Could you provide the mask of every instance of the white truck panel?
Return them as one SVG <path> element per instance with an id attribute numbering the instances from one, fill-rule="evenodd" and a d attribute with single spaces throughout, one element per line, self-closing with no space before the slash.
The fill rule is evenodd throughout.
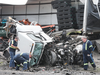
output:
<path id="1" fill-rule="evenodd" d="M 19 47 L 20 51 L 15 53 L 20 53 L 24 52 L 25 53 L 29 53 L 31 49 L 32 45 L 33 42 L 35 46 L 35 42 L 26 35 L 26 33 L 24 33 L 18 32 L 18 39 L 19 37 L 18 44 L 18 49 Z M 32 50 L 33 52 L 34 50 L 34 45 Z"/>
<path id="2" fill-rule="evenodd" d="M 48 35 L 43 32 L 39 33 L 47 40 L 42 42 L 44 42 L 49 43 L 47 42 L 52 42 L 52 38 L 48 36 Z"/>
<path id="3" fill-rule="evenodd" d="M 40 26 L 36 26 L 26 25 L 21 25 L 23 26 L 18 25 L 16 28 L 18 33 L 19 31 L 24 32 L 32 31 L 34 33 L 40 33 L 42 30 Z"/>

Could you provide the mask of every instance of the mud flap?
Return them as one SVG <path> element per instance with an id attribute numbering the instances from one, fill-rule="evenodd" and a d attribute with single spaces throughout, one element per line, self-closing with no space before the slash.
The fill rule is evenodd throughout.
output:
<path id="1" fill-rule="evenodd" d="M 4 57 L 6 57 L 8 59 L 10 56 L 9 52 L 6 50 L 3 52 Z"/>
<path id="2" fill-rule="evenodd" d="M 32 66 L 38 64 L 40 59 L 43 52 L 43 48 L 44 44 L 39 42 L 36 42 L 35 47 L 33 52 L 33 56 L 31 60 L 30 61 L 30 66 Z"/>

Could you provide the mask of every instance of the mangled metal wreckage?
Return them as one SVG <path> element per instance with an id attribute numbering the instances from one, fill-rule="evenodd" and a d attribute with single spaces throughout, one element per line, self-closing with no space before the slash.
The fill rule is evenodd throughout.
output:
<path id="1" fill-rule="evenodd" d="M 30 60 L 30 66 L 41 64 L 55 65 L 60 65 L 77 64 L 82 65 L 83 60 L 82 59 L 82 41 L 78 38 L 69 36 L 71 37 L 68 38 L 67 36 L 66 39 L 63 39 L 62 35 L 58 36 L 60 37 L 58 38 L 54 36 L 55 37 L 50 37 L 42 31 L 41 27 L 37 26 L 28 25 L 24 25 L 15 20 L 10 17 L 8 17 L 8 20 L 5 27 L 4 27 L 6 30 L 6 36 L 12 40 L 15 36 L 18 36 L 19 40 L 18 41 L 18 47 L 20 50 L 19 52 L 15 52 L 17 53 L 15 54 L 23 52 L 31 53 L 33 56 Z M 4 52 L 4 55 L 7 59 L 9 56 L 8 52 L 7 51 L 5 54 Z M 6 47 L 8 46 L 7 41 L 6 44 L 5 49 L 3 49 L 1 50 L 6 51 Z M 4 41 L 3 43 L 5 43 Z"/>

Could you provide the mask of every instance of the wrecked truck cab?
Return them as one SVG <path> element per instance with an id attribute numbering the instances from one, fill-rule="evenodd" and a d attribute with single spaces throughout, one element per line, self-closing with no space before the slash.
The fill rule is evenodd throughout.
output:
<path id="1" fill-rule="evenodd" d="M 10 17 L 8 18 L 8 22 L 7 22 L 5 27 L 3 27 L 7 30 L 6 33 L 7 38 L 10 33 L 11 35 L 10 39 L 11 37 L 14 38 L 14 36 L 18 36 L 18 47 L 20 50 L 21 51 L 17 51 L 16 54 L 24 52 L 22 53 L 31 53 L 33 55 L 31 59 L 30 60 L 30 66 L 32 66 L 38 64 L 39 64 L 39 62 L 43 54 L 44 50 L 45 47 L 48 43 L 53 42 L 52 38 L 50 37 L 42 31 L 41 27 L 39 26 L 24 25 L 23 24 L 18 22 L 18 21 L 15 20 Z M 15 29 L 12 31 L 17 33 L 12 33 L 10 30 L 11 29 Z"/>
<path id="2" fill-rule="evenodd" d="M 16 53 L 23 52 L 28 52 L 29 54 L 32 44 L 36 45 L 35 44 L 35 42 L 43 42 L 45 46 L 48 42 L 52 42 L 52 38 L 51 38 L 43 32 L 41 28 L 38 26 L 30 26 L 26 25 L 24 26 L 20 26 L 16 27 L 17 31 L 17 35 L 19 39 L 18 42 L 18 49 L 19 47 L 20 51 Z M 34 45 L 33 48 L 34 50 Z M 46 35 L 43 35 L 44 34 Z M 32 51 L 33 51 L 33 50 L 32 49 Z"/>
<path id="3" fill-rule="evenodd" d="M 30 26 L 24 25 L 26 26 L 20 26 L 16 27 L 17 31 L 17 35 L 19 39 L 18 42 L 18 48 L 21 50 L 18 52 L 17 53 L 25 52 L 23 53 L 30 53 L 31 52 L 33 56 L 31 60 L 30 61 L 30 66 L 32 66 L 39 63 L 39 61 L 43 53 L 45 45 L 49 42 L 52 42 L 52 38 L 51 38 L 43 32 L 41 28 L 38 26 Z"/>
<path id="4" fill-rule="evenodd" d="M 41 26 L 30 26 L 27 25 L 23 26 L 18 26 L 16 27 L 17 33 L 18 39 L 19 37 L 18 44 L 18 49 L 19 47 L 20 51 L 15 53 L 22 53 L 22 52 L 26 53 L 30 53 L 30 51 L 33 56 L 30 60 L 30 66 L 32 66 L 38 64 L 39 64 L 39 62 L 41 58 L 44 51 L 44 48 L 46 44 L 52 42 L 52 38 L 48 36 L 48 35 L 44 33 L 40 27 Z"/>

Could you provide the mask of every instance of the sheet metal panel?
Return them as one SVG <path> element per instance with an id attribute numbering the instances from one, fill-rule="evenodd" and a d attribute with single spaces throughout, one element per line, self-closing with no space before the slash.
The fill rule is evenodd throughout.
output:
<path id="1" fill-rule="evenodd" d="M 26 16 L 14 16 L 14 19 L 15 17 L 17 21 L 21 20 L 26 19 Z"/>
<path id="2" fill-rule="evenodd" d="M 39 11 L 39 5 L 27 5 L 27 14 L 32 14 L 37 13 L 38 15 Z"/>
<path id="3" fill-rule="evenodd" d="M 43 25 L 50 24 L 52 23 L 51 16 L 52 18 L 51 14 L 49 15 L 39 15 L 39 24 Z"/>
<path id="4" fill-rule="evenodd" d="M 22 6 L 15 6 L 15 8 L 14 11 L 15 9 L 14 14 L 26 14 L 26 6 L 24 5 Z"/>
<path id="5" fill-rule="evenodd" d="M 2 6 L 2 14 L 13 14 L 13 6 Z"/>
<path id="6" fill-rule="evenodd" d="M 30 22 L 34 21 L 38 22 L 38 15 L 27 15 L 26 17 Z"/>
<path id="7" fill-rule="evenodd" d="M 44 5 L 40 5 L 40 13 L 51 13 L 51 4 L 46 4 Z"/>
<path id="8" fill-rule="evenodd" d="M 52 14 L 52 24 L 58 24 L 57 18 L 57 14 Z"/>

